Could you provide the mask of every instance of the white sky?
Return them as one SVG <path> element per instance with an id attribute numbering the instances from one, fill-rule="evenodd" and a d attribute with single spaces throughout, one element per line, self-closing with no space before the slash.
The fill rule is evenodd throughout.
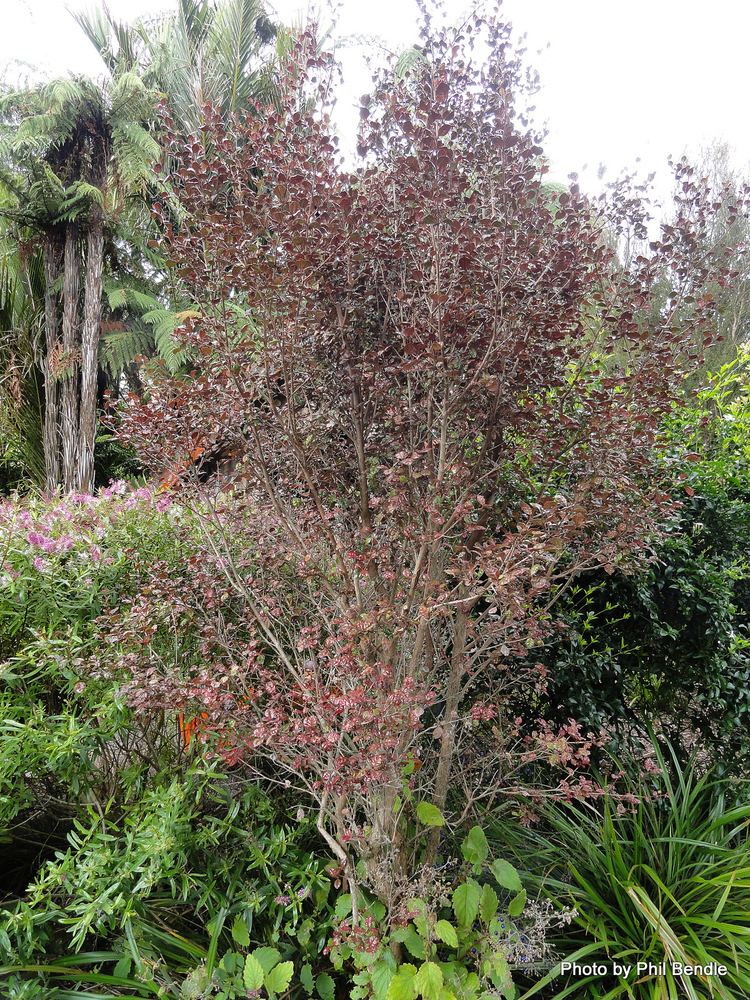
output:
<path id="1" fill-rule="evenodd" d="M 530 60 L 540 70 L 542 89 L 536 101 L 539 116 L 550 127 L 546 148 L 554 178 L 563 180 L 571 170 L 579 172 L 585 187 L 596 187 L 596 168 L 603 162 L 609 176 L 634 166 L 639 156 L 643 171 L 664 171 L 667 154 L 694 150 L 714 140 L 726 140 L 734 150 L 736 164 L 744 169 L 750 162 L 750 134 L 747 105 L 750 94 L 750 2 L 744 0 L 561 0 L 505 0 L 504 9 L 518 33 L 526 33 Z M 96 55 L 67 12 L 91 7 L 93 0 L 0 0 L 0 69 L 19 61 L 52 73 L 99 71 Z M 339 35 L 378 35 L 391 49 L 402 50 L 413 41 L 416 8 L 411 0 L 341 0 Z M 344 56 L 344 69 L 349 85 L 340 98 L 342 132 L 351 132 L 359 96 L 366 91 L 368 78 L 360 49 Z M 122 20 L 169 9 L 175 0 L 108 0 L 111 11 Z M 280 19 L 288 20 L 307 7 L 305 0 L 273 0 Z M 468 0 L 444 0 L 448 15 L 456 17 L 466 9 Z"/>

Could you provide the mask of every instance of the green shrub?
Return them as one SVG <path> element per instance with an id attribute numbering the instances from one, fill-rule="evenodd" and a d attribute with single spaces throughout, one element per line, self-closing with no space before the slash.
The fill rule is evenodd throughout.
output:
<path id="1" fill-rule="evenodd" d="M 600 571 L 583 574 L 571 586 L 554 611 L 562 628 L 535 658 L 543 661 L 549 674 L 545 697 L 518 705 L 518 712 L 528 718 L 538 711 L 555 723 L 574 718 L 587 728 L 606 727 L 621 739 L 653 723 L 677 745 L 689 746 L 698 740 L 728 766 L 745 767 L 750 753 L 750 434 L 750 357 L 745 353 L 710 377 L 691 406 L 675 411 L 666 430 L 668 448 L 663 460 L 677 507 L 664 526 L 664 534 L 656 546 L 654 561 L 644 570 L 630 575 Z"/>
<path id="2" fill-rule="evenodd" d="M 629 997 L 644 1000 L 678 997 L 735 999 L 750 994 L 750 816 L 746 784 L 740 786 L 699 769 L 695 762 L 681 769 L 675 757 L 668 762 L 659 752 L 658 792 L 647 782 L 633 783 L 630 793 L 637 802 L 629 807 L 607 797 L 600 811 L 580 805 L 554 806 L 545 811 L 543 830 L 522 834 L 508 826 L 496 829 L 493 835 L 512 840 L 536 875 L 530 882 L 558 907 L 575 908 L 576 914 L 568 934 L 556 942 L 568 961 L 632 964 L 633 970 L 627 978 L 585 976 L 560 984 L 560 964 L 526 995 L 532 997 L 547 987 L 543 995 L 550 1000 Z M 692 965 L 722 964 L 728 969 L 726 976 L 680 977 L 671 970 L 672 961 Z M 637 962 L 666 963 L 664 973 L 635 975 Z"/>

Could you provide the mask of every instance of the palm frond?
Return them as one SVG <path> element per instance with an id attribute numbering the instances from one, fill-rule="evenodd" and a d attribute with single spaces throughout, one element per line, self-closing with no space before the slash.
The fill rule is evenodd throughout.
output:
<path id="1" fill-rule="evenodd" d="M 218 8 L 211 35 L 211 47 L 217 72 L 216 78 L 223 92 L 219 102 L 227 113 L 235 113 L 247 105 L 254 95 L 254 85 L 257 68 L 254 64 L 263 43 L 257 28 L 259 21 L 264 14 L 262 5 L 256 0 L 227 0 Z"/>
<path id="2" fill-rule="evenodd" d="M 394 70 L 395 74 L 397 80 L 401 80 L 408 75 L 414 73 L 421 73 L 428 63 L 423 52 L 419 47 L 414 46 L 405 50 L 397 59 Z"/>

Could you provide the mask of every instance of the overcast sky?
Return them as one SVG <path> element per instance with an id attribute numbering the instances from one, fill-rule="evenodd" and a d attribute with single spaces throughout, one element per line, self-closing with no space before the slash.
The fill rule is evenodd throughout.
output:
<path id="1" fill-rule="evenodd" d="M 664 171 L 667 153 L 681 154 L 716 140 L 726 140 L 734 150 L 736 164 L 744 169 L 750 162 L 750 132 L 747 107 L 750 90 L 750 3 L 743 0 L 506 0 L 504 8 L 518 33 L 526 33 L 530 59 L 541 72 L 542 89 L 537 101 L 538 115 L 550 128 L 546 148 L 555 178 L 562 180 L 572 171 L 579 172 L 585 187 L 595 187 L 597 166 L 604 163 L 608 176 L 633 166 L 640 156 L 643 171 Z M 67 11 L 91 8 L 92 0 L 2 0 L 0 67 L 19 61 L 52 73 L 100 71 L 96 56 Z M 341 0 L 339 35 L 377 35 L 392 49 L 401 50 L 413 41 L 416 9 L 411 0 Z M 339 104 L 343 132 L 353 130 L 354 108 L 368 81 L 360 48 L 343 59 L 349 85 Z M 113 13 L 124 20 L 170 8 L 175 0 L 108 0 Z M 273 0 L 280 19 L 288 20 L 308 5 L 300 0 Z M 467 8 L 467 0 L 444 0 L 448 15 L 456 17 Z"/>

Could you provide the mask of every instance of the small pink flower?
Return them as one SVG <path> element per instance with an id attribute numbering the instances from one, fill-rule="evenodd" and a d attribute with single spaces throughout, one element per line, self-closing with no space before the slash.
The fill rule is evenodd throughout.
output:
<path id="1" fill-rule="evenodd" d="M 47 566 L 46 562 L 42 557 L 36 556 L 33 562 L 34 567 L 39 571 L 44 571 Z"/>

